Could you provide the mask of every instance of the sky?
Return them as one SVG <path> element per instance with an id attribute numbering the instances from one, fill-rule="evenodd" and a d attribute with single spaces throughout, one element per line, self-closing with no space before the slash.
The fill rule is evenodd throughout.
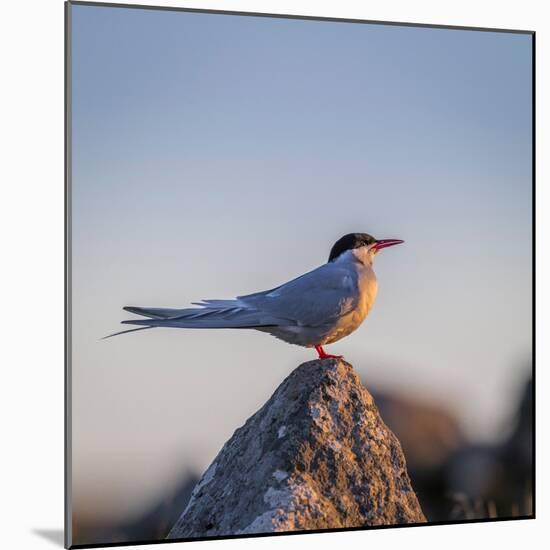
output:
<path id="1" fill-rule="evenodd" d="M 333 242 L 348 232 L 368 232 L 379 238 L 401 238 L 406 244 L 383 251 L 375 261 L 380 291 L 373 311 L 356 332 L 326 350 L 346 356 L 369 387 L 416 396 L 449 407 L 472 439 L 489 442 L 503 437 L 531 362 L 531 279 L 531 38 L 518 34 L 98 7 L 72 6 L 72 290 L 73 494 L 76 511 L 96 507 L 109 518 L 135 513 L 187 471 L 202 473 L 235 429 L 257 410 L 296 366 L 316 354 L 253 331 L 153 330 L 100 341 L 101 337 L 120 329 L 124 305 L 182 307 L 202 298 L 226 298 L 274 287 L 325 262 Z"/>

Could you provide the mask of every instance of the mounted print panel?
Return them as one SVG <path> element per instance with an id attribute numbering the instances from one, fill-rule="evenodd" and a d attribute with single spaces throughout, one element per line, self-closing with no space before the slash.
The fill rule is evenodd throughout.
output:
<path id="1" fill-rule="evenodd" d="M 67 4 L 67 338 L 66 547 L 242 537 L 534 518 L 533 407 L 533 80 L 534 32 L 469 28 L 72 2 Z"/>

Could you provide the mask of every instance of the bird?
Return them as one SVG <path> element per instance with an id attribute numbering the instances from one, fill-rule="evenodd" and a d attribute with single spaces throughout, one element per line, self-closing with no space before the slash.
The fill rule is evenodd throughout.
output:
<path id="1" fill-rule="evenodd" d="M 349 233 L 337 240 L 330 250 L 328 261 L 315 269 L 272 289 L 239 296 L 234 299 L 207 299 L 192 303 L 195 307 L 179 309 L 171 308 L 124 306 L 124 310 L 143 318 L 123 320 L 121 324 L 136 325 L 140 327 L 109 334 L 106 338 L 137 331 L 161 327 L 217 329 L 221 328 L 250 329 L 267 333 L 287 343 L 315 349 L 320 359 L 339 359 L 343 357 L 326 353 L 323 347 L 345 338 L 360 326 L 373 307 L 376 298 L 378 285 L 373 268 L 374 258 L 381 250 L 403 243 L 401 239 L 377 239 L 366 233 Z"/>

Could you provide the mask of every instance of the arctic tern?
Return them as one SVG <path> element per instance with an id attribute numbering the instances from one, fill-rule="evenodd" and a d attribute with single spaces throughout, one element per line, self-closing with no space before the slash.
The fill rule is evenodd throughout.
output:
<path id="1" fill-rule="evenodd" d="M 147 318 L 121 321 L 125 324 L 136 325 L 141 327 L 111 334 L 105 338 L 130 332 L 160 327 L 191 328 L 219 328 L 252 329 L 268 333 L 288 343 L 316 349 L 320 359 L 342 357 L 328 354 L 324 351 L 323 346 L 338 341 L 357 329 L 373 307 L 377 292 L 377 282 L 373 267 L 374 258 L 381 250 L 405 242 L 398 239 L 377 239 L 365 233 L 352 233 L 342 237 L 333 245 L 327 262 L 314 270 L 272 289 L 225 300 L 207 299 L 192 304 L 199 307 L 181 309 L 127 306 L 123 310 Z"/>

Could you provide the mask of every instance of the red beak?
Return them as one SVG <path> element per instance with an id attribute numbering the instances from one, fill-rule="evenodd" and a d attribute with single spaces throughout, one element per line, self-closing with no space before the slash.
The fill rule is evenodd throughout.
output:
<path id="1" fill-rule="evenodd" d="M 384 248 L 400 244 L 404 242 L 403 240 L 395 239 L 382 239 L 380 240 L 376 240 L 378 241 L 374 244 L 373 248 L 378 251 Z"/>

